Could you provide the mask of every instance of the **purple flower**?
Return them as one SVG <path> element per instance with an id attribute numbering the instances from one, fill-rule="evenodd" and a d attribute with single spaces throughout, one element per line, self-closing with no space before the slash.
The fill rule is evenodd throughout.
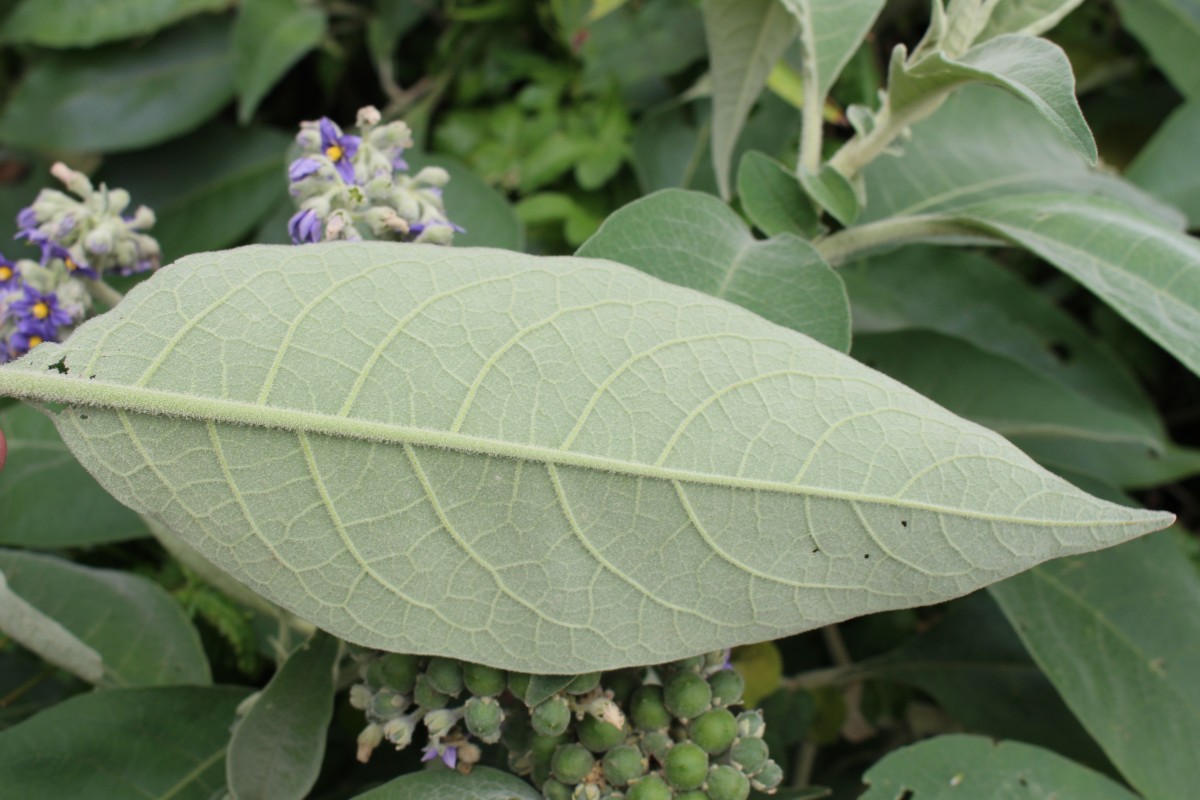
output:
<path id="1" fill-rule="evenodd" d="M 22 229 L 31 229 L 37 227 L 38 221 L 36 213 L 32 207 L 24 207 L 18 214 L 16 219 L 18 226 Z"/>
<path id="2" fill-rule="evenodd" d="M 322 153 L 329 158 L 345 183 L 350 184 L 356 183 L 352 159 L 357 152 L 361 140 L 359 136 L 344 135 L 335 123 L 326 117 L 322 117 L 319 122 L 319 127 Z"/>
<path id="3" fill-rule="evenodd" d="M 16 290 L 18 288 L 20 280 L 20 275 L 17 271 L 14 263 L 0 254 L 0 293 Z"/>
<path id="4" fill-rule="evenodd" d="M 42 264 L 54 259 L 59 259 L 63 261 L 69 275 L 74 276 L 78 275 L 95 280 L 99 280 L 99 275 L 90 265 L 77 259 L 68 249 L 53 241 L 49 241 L 43 248 Z"/>
<path id="5" fill-rule="evenodd" d="M 9 355 L 13 358 L 20 357 L 47 339 L 36 333 L 29 333 L 18 330 L 11 335 L 8 344 Z"/>
<path id="6" fill-rule="evenodd" d="M 426 746 L 423 750 L 422 762 L 430 761 L 440 756 L 441 759 L 446 766 L 452 769 L 456 767 L 457 763 L 457 747 L 452 745 L 435 745 L 431 744 Z"/>
<path id="7" fill-rule="evenodd" d="M 18 332 L 25 335 L 35 335 L 41 340 L 56 339 L 59 326 L 72 324 L 74 320 L 69 312 L 59 307 L 57 295 L 53 292 L 43 294 L 33 287 L 26 284 L 23 288 L 23 296 L 9 305 L 9 312 L 17 318 Z"/>
<path id="8" fill-rule="evenodd" d="M 313 209 L 304 209 L 293 215 L 288 222 L 288 229 L 294 244 L 313 243 L 321 241 L 323 233 L 322 221 Z"/>
<path id="9" fill-rule="evenodd" d="M 288 170 L 289 180 L 294 183 L 308 177 L 319 170 L 321 163 L 315 159 L 310 157 L 302 157 L 292 162 Z"/>

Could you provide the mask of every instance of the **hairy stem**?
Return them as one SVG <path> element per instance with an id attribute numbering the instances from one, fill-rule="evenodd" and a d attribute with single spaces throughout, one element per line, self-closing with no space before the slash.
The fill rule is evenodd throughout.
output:
<path id="1" fill-rule="evenodd" d="M 815 44 L 811 25 L 801 22 L 801 37 L 804 53 L 802 75 L 803 93 L 801 140 L 798 161 L 799 168 L 814 174 L 820 170 L 822 149 L 824 99 L 818 91 L 818 76 L 816 66 Z"/>
<path id="2" fill-rule="evenodd" d="M 842 230 L 815 243 L 816 248 L 826 262 L 835 267 L 872 253 L 906 244 L 924 241 L 943 244 L 1000 245 L 1006 243 L 969 225 L 943 216 L 930 214 L 889 218 Z"/>

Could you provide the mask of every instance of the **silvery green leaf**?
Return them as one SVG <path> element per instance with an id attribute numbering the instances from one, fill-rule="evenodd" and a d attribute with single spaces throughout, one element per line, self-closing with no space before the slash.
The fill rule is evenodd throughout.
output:
<path id="1" fill-rule="evenodd" d="M 1139 40 L 1175 87 L 1190 100 L 1200 98 L 1200 71 L 1196 67 L 1196 53 L 1200 43 L 1200 4 L 1195 0 L 1116 0 L 1116 5 L 1125 28 Z"/>
<path id="2" fill-rule="evenodd" d="M 777 161 L 757 151 L 745 153 L 740 162 L 737 177 L 738 196 L 744 212 L 758 229 L 768 236 L 784 233 L 789 233 L 809 239 L 822 231 L 816 210 L 806 195 L 792 171 Z"/>
<path id="3" fill-rule="evenodd" d="M 783 4 L 797 20 L 806 63 L 804 68 L 815 70 L 817 93 L 823 100 L 849 60 L 862 43 L 884 5 L 885 0 L 782 0 Z"/>
<path id="4" fill-rule="evenodd" d="M 976 41 L 982 41 L 1007 33 L 1014 33 L 1032 36 L 1037 36 L 1053 28 L 1070 13 L 1082 4 L 1083 0 L 1005 0 L 994 7 L 987 25 Z"/>
<path id="5" fill-rule="evenodd" d="M 1200 99 L 1183 105 L 1176 109 L 1140 152 L 1125 174 L 1128 179 L 1161 200 L 1174 206 L 1186 214 L 1190 229 L 1200 229 L 1200 169 L 1196 169 L 1197 159 L 1197 143 L 1200 139 Z"/>
<path id="6" fill-rule="evenodd" d="M 162 522 L 234 577 L 342 639 L 384 649 L 445 655 L 519 671 L 566 674 L 651 663 L 793 633 L 873 611 L 935 602 L 968 592 L 1048 559 L 1114 544 L 1169 524 L 1173 516 L 1098 501 L 1040 468 L 996 434 L 965 421 L 840 353 L 730 304 L 611 262 L 581 258 L 541 258 L 504 251 L 377 243 L 335 243 L 297 248 L 259 246 L 183 259 L 135 288 L 115 311 L 82 325 L 65 344 L 45 344 L 0 371 L 0 393 L 63 403 L 54 420 L 74 453 L 119 500 Z"/>
<path id="7" fill-rule="evenodd" d="M 467 776 L 452 770 L 435 770 L 416 772 L 404 775 L 354 798 L 354 800 L 444 800 L 451 797 L 457 800 L 540 800 L 542 795 L 527 782 L 509 773 L 488 767 L 476 766 Z"/>
<path id="8" fill-rule="evenodd" d="M 777 0 L 704 0 L 702 8 L 711 66 L 713 105 L 712 128 L 712 158 L 721 195 L 728 198 L 730 191 L 730 166 L 739 134 L 772 69 L 796 35 L 796 24 Z"/>

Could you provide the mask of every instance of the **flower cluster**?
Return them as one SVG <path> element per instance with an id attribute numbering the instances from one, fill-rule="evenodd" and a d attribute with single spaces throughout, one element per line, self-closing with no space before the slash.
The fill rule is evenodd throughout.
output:
<path id="1" fill-rule="evenodd" d="M 289 219 L 289 233 L 296 244 L 342 239 L 357 240 L 367 238 L 393 241 L 450 244 L 454 233 L 464 231 L 447 218 L 441 191 L 450 178 L 445 170 L 437 167 L 424 167 L 414 177 L 407 174 L 408 166 L 402 154 L 412 145 L 411 130 L 401 121 L 380 125 L 380 113 L 371 106 L 358 111 L 357 126 L 361 135 L 347 135 L 329 118 L 303 123 L 296 139 L 300 154 L 288 167 L 290 190 L 300 209 Z"/>
<path id="2" fill-rule="evenodd" d="M 0 254 L 0 364 L 18 357 L 44 341 L 61 341 L 92 309 L 91 283 L 110 273 L 126 275 L 158 267 L 160 256 L 159 244 L 143 231 L 154 225 L 154 213 L 142 206 L 129 215 L 123 215 L 130 202 L 128 193 L 120 189 L 111 190 L 102 184 L 97 190 L 86 176 L 57 162 L 50 171 L 79 199 L 57 190 L 43 189 L 32 204 L 17 215 L 18 237 L 40 248 L 40 258 L 13 261 Z"/>
<path id="3" fill-rule="evenodd" d="M 359 759 L 365 762 L 385 740 L 401 750 L 409 745 L 422 724 L 427 736 L 423 759 L 466 771 L 482 757 L 482 745 L 504 744 L 512 772 L 529 777 L 547 800 L 747 800 L 752 788 L 773 795 L 783 778 L 781 768 L 769 758 L 760 711 L 737 711 L 745 684 L 729 663 L 727 650 L 655 667 L 575 676 L 537 677 L 439 657 L 425 659 L 401 654 L 361 654 L 363 682 L 351 688 L 351 704 L 365 712 L 369 723 L 359 736 Z"/>

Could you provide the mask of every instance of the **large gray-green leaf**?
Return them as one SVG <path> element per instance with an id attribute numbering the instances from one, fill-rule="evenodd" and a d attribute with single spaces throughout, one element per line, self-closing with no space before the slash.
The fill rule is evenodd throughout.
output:
<path id="1" fill-rule="evenodd" d="M 155 144 L 195 128 L 233 98 L 233 88 L 228 25 L 224 20 L 197 20 L 162 33 L 145 44 L 113 46 L 93 52 L 46 55 L 31 66 L 9 98 L 0 121 L 0 137 L 6 144 L 44 150 L 113 151 L 133 149 Z"/>
<path id="2" fill-rule="evenodd" d="M 148 533 L 137 515 L 118 503 L 94 481 L 72 456 L 49 420 L 33 408 L 22 404 L 0 410 L 0 430 L 8 442 L 9 462 L 0 481 L 0 546 L 16 546 L 30 548 L 49 548 L 91 545 L 143 537 Z M 61 502 L 64 496 L 70 496 L 70 502 Z"/>
<path id="3" fill-rule="evenodd" d="M 1067 703 L 1125 777 L 1142 795 L 1153 800 L 1192 797 L 1195 789 L 1195 744 L 1200 738 L 1200 647 L 1200 577 L 1166 532 L 1088 557 L 1061 558 L 990 589 L 1031 653 Z"/>
<path id="4" fill-rule="evenodd" d="M 1200 0 L 1116 0 L 1123 24 L 1143 45 L 1157 64 L 1180 92 L 1190 99 L 1200 99 L 1200 71 L 1196 67 L 1196 52 L 1200 45 Z"/>
<path id="5" fill-rule="evenodd" d="M 807 239 L 816 235 L 821 229 L 818 217 L 812 204 L 808 199 L 794 174 L 781 163 L 757 151 L 745 153 L 740 162 L 737 177 L 738 196 L 743 210 L 757 228 L 768 236 L 789 232 Z"/>
<path id="6" fill-rule="evenodd" d="M 1101 194 L 1134 205 L 1145 213 L 1182 227 L 1180 214 L 1124 180 L 1091 167 L 1061 139 L 1033 108 L 1010 94 L 981 86 L 970 86 L 957 91 L 933 117 L 913 127 L 911 139 L 904 143 L 902 156 L 877 158 L 863 173 L 867 189 L 867 202 L 860 222 L 868 222 L 894 216 L 943 211 L 1002 196 L 1055 191 L 1073 191 L 1082 194 Z"/>
<path id="7" fill-rule="evenodd" d="M 1200 100 L 1195 100 L 1176 109 L 1141 151 L 1126 173 L 1128 179 L 1160 199 L 1182 210 L 1187 215 L 1190 229 L 1200 229 L 1200 153 L 1197 148 L 1200 137 Z"/>
<path id="8" fill-rule="evenodd" d="M 42 800 L 77 800 L 84 797 L 108 800 L 209 800 L 225 787 L 224 756 L 236 707 L 249 692 L 239 687 L 145 687 L 111 690 L 76 696 L 0 733 L 0 786 L 19 792 L 17 796 Z"/>
<path id="9" fill-rule="evenodd" d="M 333 698 L 336 690 L 335 669 L 341 643 L 332 637 L 318 631 L 312 638 L 289 656 L 236 727 L 231 738 L 226 763 L 228 785 L 234 800 L 303 800 L 316 782 L 323 760 L 328 729 L 333 712 Z"/>
<path id="10" fill-rule="evenodd" d="M 871 788 L 860 796 L 863 800 L 893 800 L 902 796 L 918 800 L 957 800 L 962 797 L 1025 800 L 1061 800 L 1067 798 L 1094 800 L 1138 800 L 1137 796 L 1109 778 L 1042 748 L 1012 741 L 995 742 L 986 737 L 965 735 L 943 735 L 893 752 L 867 770 L 863 779 Z"/>
<path id="11" fill-rule="evenodd" d="M 1002 0 L 993 7 L 988 23 L 976 41 L 981 42 L 1001 34 L 1014 33 L 1036 36 L 1051 29 L 1076 8 L 1082 4 L 1083 0 Z"/>
<path id="12" fill-rule="evenodd" d="M 452 770 L 439 770 L 419 772 L 405 775 L 366 793 L 356 796 L 355 800 L 445 800 L 452 797 L 456 800 L 541 800 L 542 795 L 527 782 L 511 774 L 487 767 L 476 766 L 468 776 Z"/>
<path id="13" fill-rule="evenodd" d="M 152 33 L 188 16 L 207 11 L 216 11 L 230 6 L 230 0 L 59 0 L 53 3 L 42 0 L 22 0 L 3 21 L 2 39 L 7 42 L 34 44 L 47 47 L 90 47 L 98 44 Z"/>
<path id="14" fill-rule="evenodd" d="M 1126 205 L 1100 197 L 1065 194 L 1052 194 L 1001 198 L 964 209 L 956 218 L 1032 251 L 1080 282 L 1193 371 L 1200 375 L 1200 242 L 1141 214 Z"/>
<path id="15" fill-rule="evenodd" d="M 821 103 L 851 57 L 859 47 L 883 6 L 886 0 L 782 0 L 783 4 L 797 20 L 804 52 L 806 70 L 811 69 L 815 74 L 815 89 Z"/>
<path id="16" fill-rule="evenodd" d="M 650 663 L 800 631 L 859 614 L 954 597 L 1053 557 L 1116 543 L 1168 524 L 1172 515 L 1129 509 L 1089 497 L 1043 470 L 994 433 L 962 420 L 887 378 L 822 345 L 733 305 L 611 262 L 579 258 L 540 258 L 503 251 L 376 243 L 338 243 L 289 248 L 260 246 L 184 259 L 136 287 L 116 311 L 83 324 L 65 344 L 44 344 L 0 371 L 0 393 L 65 403 L 55 422 L 76 454 L 120 500 L 162 522 L 235 577 L 340 637 L 368 646 L 450 656 L 533 673 L 567 673 Z"/>
<path id="17" fill-rule="evenodd" d="M 636 201 L 613 213 L 595 234 L 578 249 L 578 256 L 604 258 L 632 266 L 660 279 L 734 302 L 775 323 L 800 331 L 844 352 L 850 348 L 850 316 L 844 288 L 839 278 L 806 241 L 788 233 L 763 242 L 755 239 L 739 216 L 720 200 L 704 193 L 667 189 Z"/>
<path id="18" fill-rule="evenodd" d="M 226 123 L 213 123 L 187 137 L 148 151 L 118 156 L 107 161 L 99 177 L 111 186 L 127 188 L 135 202 L 153 208 L 158 219 L 151 233 L 160 241 L 166 262 L 188 254 L 239 243 L 278 203 L 287 201 L 286 152 L 292 137 L 265 127 L 236 128 Z"/>
<path id="19" fill-rule="evenodd" d="M 1166 448 L 1161 432 L 1045 377 L 1008 358 L 983 351 L 966 342 L 929 331 L 914 330 L 895 333 L 856 335 L 854 357 L 884 372 L 958 414 L 997 431 L 1031 455 L 1046 454 L 1051 460 L 1041 462 L 1050 468 L 1063 467 L 1111 478 L 1103 468 L 1104 462 L 1161 455 Z M 1193 456 L 1180 475 L 1168 475 L 1158 483 L 1200 472 L 1200 458 Z M 1029 445 L 1037 445 L 1037 452 L 1031 452 Z"/>
<path id="20" fill-rule="evenodd" d="M 232 45 L 235 83 L 238 94 L 238 118 L 243 124 L 249 121 L 261 100 L 294 64 L 320 43 L 325 31 L 326 22 L 324 12 L 319 6 L 295 0 L 242 0 L 232 34 Z"/>
<path id="21" fill-rule="evenodd" d="M 741 130 L 771 71 L 795 36 L 796 24 L 778 0 L 704 0 L 702 7 L 711 67 L 713 100 L 712 157 L 720 193 L 724 198 L 730 195 L 730 172 L 734 149 Z"/>
<path id="22" fill-rule="evenodd" d="M 1004 34 L 971 48 L 961 58 L 951 59 L 936 51 L 910 65 L 905 62 L 906 53 L 901 46 L 894 51 L 889 76 L 887 107 L 893 119 L 904 119 L 910 124 L 924 118 L 949 91 L 969 83 L 984 83 L 1004 89 L 1025 101 L 1039 113 L 1068 145 L 1093 164 L 1097 157 L 1094 141 L 1075 98 L 1073 73 L 1066 55 L 1057 45 L 1043 39 L 1015 34 Z"/>
<path id="23" fill-rule="evenodd" d="M 101 656 L 103 672 L 97 682 L 106 686 L 119 686 L 211 683 L 209 667 L 199 636 L 179 605 L 160 587 L 139 576 L 125 572 L 84 567 L 49 556 L 0 550 L 0 567 L 12 591 L 58 623 Z"/>

